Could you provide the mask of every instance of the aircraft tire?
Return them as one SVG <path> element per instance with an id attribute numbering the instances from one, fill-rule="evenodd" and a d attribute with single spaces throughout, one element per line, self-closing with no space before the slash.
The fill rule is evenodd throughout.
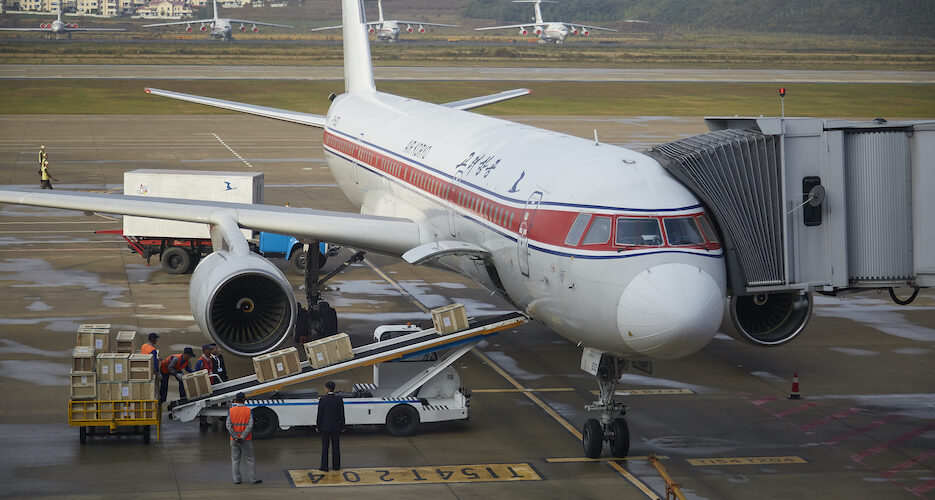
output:
<path id="1" fill-rule="evenodd" d="M 611 429 L 614 435 L 614 437 L 610 439 L 610 445 L 612 456 L 620 458 L 626 457 L 629 451 L 630 436 L 627 421 L 623 418 L 615 418 L 611 424 Z"/>
<path id="2" fill-rule="evenodd" d="M 177 247 L 171 247 L 162 253 L 161 258 L 161 264 L 164 271 L 169 274 L 183 274 L 190 268 L 192 259 L 190 254 L 184 249 Z"/>
<path id="3" fill-rule="evenodd" d="M 305 251 L 300 247 L 293 250 L 292 254 L 289 260 L 291 264 L 294 271 L 300 275 L 304 275 L 307 263 L 307 259 Z"/>
<path id="4" fill-rule="evenodd" d="M 599 420 L 591 418 L 587 420 L 584 425 L 582 432 L 582 442 L 584 453 L 588 458 L 597 458 L 601 456 L 603 445 L 603 430 Z"/>

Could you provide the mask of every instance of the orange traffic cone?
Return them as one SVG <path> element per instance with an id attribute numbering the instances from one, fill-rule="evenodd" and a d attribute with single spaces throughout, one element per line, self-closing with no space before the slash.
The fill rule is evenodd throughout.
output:
<path id="1" fill-rule="evenodd" d="M 789 394 L 789 399 L 796 399 L 794 400 L 802 399 L 801 395 L 799 391 L 799 384 L 798 379 L 797 372 L 794 372 L 792 386 L 790 396 Z"/>

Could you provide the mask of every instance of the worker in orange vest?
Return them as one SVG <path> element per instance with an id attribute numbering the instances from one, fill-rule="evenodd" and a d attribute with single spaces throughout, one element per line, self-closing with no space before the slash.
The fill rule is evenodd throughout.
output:
<path id="1" fill-rule="evenodd" d="M 160 361 L 158 355 L 158 351 L 156 346 L 159 336 L 157 333 L 153 332 L 148 335 L 148 342 L 141 347 L 141 353 L 151 355 L 153 360 L 152 367 L 153 365 L 153 373 L 156 374 L 159 372 L 159 365 Z"/>
<path id="2" fill-rule="evenodd" d="M 209 343 L 202 346 L 203 353 L 196 363 L 194 371 L 207 370 L 210 378 L 214 371 L 211 356 L 216 346 L 215 344 Z M 213 379 L 211 383 L 216 383 Z"/>
<path id="3" fill-rule="evenodd" d="M 194 356 L 194 350 L 190 347 L 185 347 L 182 354 L 175 354 L 168 356 L 160 362 L 160 371 L 162 375 L 162 384 L 160 392 L 160 402 L 165 402 L 167 398 L 167 392 L 169 377 L 170 375 L 176 378 L 179 384 L 179 393 L 181 398 L 185 398 L 186 396 L 182 380 L 182 371 L 190 373 L 194 371 L 189 366 L 190 361 Z"/>
<path id="4" fill-rule="evenodd" d="M 242 478 L 240 467 L 242 460 L 245 466 L 245 475 L 251 484 L 263 483 L 261 479 L 256 479 L 254 452 L 252 438 L 253 421 L 251 408 L 245 405 L 245 394 L 241 391 L 235 396 L 234 405 L 230 408 L 226 425 L 230 438 L 233 480 L 234 484 L 241 484 Z"/>

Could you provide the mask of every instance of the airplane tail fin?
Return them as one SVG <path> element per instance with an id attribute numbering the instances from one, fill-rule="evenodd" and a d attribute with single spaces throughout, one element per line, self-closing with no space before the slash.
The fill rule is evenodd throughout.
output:
<path id="1" fill-rule="evenodd" d="M 216 20 L 218 19 L 218 15 L 217 0 L 213 0 L 213 5 L 214 19 Z"/>
<path id="2" fill-rule="evenodd" d="M 371 92 L 375 90 L 369 41 L 366 30 L 364 10 L 362 0 L 343 0 L 342 11 L 344 54 L 345 91 L 349 93 L 354 92 Z"/>
<path id="3" fill-rule="evenodd" d="M 543 18 L 541 13 L 540 2 L 535 2 L 534 6 L 535 12 L 535 19 L 536 23 L 540 25 L 543 24 Z"/>
<path id="4" fill-rule="evenodd" d="M 378 21 L 382 22 L 384 21 L 384 17 L 382 9 L 382 0 L 377 0 L 378 9 L 379 17 Z"/>

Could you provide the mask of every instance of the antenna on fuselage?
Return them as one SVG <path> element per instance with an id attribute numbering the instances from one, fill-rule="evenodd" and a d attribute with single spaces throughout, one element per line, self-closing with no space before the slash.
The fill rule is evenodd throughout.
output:
<path id="1" fill-rule="evenodd" d="M 594 138 L 595 146 L 599 146 L 599 142 L 597 128 L 593 129 L 594 133 Z"/>

